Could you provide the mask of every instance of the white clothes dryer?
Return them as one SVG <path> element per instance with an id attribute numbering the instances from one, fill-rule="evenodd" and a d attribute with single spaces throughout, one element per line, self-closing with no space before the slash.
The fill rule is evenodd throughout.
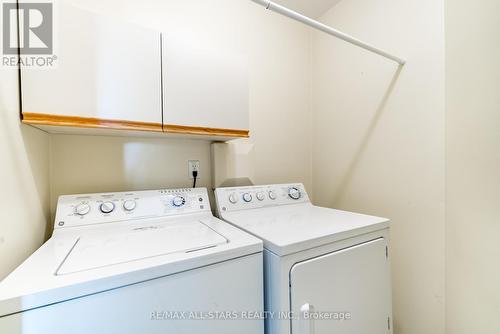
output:
<path id="1" fill-rule="evenodd" d="M 259 186 L 216 189 L 218 217 L 262 239 L 264 243 L 265 307 L 267 314 L 266 333 L 279 334 L 329 334 L 333 333 L 352 334 L 386 334 L 392 332 L 391 320 L 392 316 L 389 252 L 389 223 L 387 219 L 315 206 L 311 203 L 302 184 Z"/>

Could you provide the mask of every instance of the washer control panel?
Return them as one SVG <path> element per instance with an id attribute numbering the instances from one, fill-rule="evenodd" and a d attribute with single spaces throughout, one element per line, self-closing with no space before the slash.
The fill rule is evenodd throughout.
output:
<path id="1" fill-rule="evenodd" d="M 310 202 L 304 187 L 302 184 L 282 184 L 280 185 L 252 186 L 246 187 L 218 188 L 215 190 L 215 194 L 217 205 L 218 212 L 225 212 L 265 207 Z"/>
<path id="2" fill-rule="evenodd" d="M 141 218 L 150 218 L 200 212 L 210 211 L 210 205 L 207 190 L 204 188 L 171 189 L 150 191 L 126 192 L 60 196 L 58 201 L 55 224 L 55 228 L 60 228 L 131 220 Z"/>

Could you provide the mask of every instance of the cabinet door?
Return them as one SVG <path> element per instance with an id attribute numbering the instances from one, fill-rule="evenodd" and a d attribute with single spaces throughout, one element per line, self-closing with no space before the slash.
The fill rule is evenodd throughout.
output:
<path id="1" fill-rule="evenodd" d="M 90 119 L 89 122 L 99 123 L 99 120 L 112 120 L 151 123 L 161 129 L 162 118 L 161 111 L 161 66 L 160 33 L 106 16 L 93 13 L 58 1 L 55 36 L 57 63 L 56 68 L 40 70 L 22 68 L 21 81 L 23 114 L 25 119 L 29 119 L 33 113 L 40 119 L 65 120 L 71 125 L 71 116 L 78 122 L 86 122 L 78 118 Z"/>
<path id="2" fill-rule="evenodd" d="M 391 302 L 389 262 L 386 256 L 386 240 L 381 238 L 362 244 L 358 245 L 299 263 L 293 266 L 290 274 L 291 304 L 292 312 L 296 315 L 303 315 L 309 311 L 314 316 L 307 319 L 300 318 L 292 320 L 292 333 L 297 334 L 324 334 L 331 333 L 354 334 L 385 334 L 390 333 Z M 339 319 L 345 316 L 345 320 Z"/>
<path id="3" fill-rule="evenodd" d="M 201 48 L 172 40 L 162 34 L 163 83 L 164 91 L 164 126 L 167 131 L 185 128 L 195 130 L 205 128 L 222 130 L 244 130 L 233 132 L 241 135 L 248 134 L 249 122 L 249 99 L 248 76 L 248 65 L 246 57 L 224 50 Z"/>

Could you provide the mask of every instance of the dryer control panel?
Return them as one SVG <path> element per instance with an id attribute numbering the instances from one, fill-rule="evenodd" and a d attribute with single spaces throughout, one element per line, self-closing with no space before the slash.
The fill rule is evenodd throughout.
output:
<path id="1" fill-rule="evenodd" d="M 106 193 L 59 196 L 55 222 L 55 228 L 60 228 L 139 219 L 159 217 L 202 212 L 211 212 L 207 190 L 203 188 L 187 188 L 183 189 L 169 189 L 150 191 Z"/>
<path id="2" fill-rule="evenodd" d="M 247 187 L 240 187 L 218 188 L 215 190 L 215 194 L 218 210 L 225 212 L 235 211 L 249 209 L 259 208 L 310 202 L 306 191 L 303 184 L 281 184 L 279 185 L 251 186 Z"/>

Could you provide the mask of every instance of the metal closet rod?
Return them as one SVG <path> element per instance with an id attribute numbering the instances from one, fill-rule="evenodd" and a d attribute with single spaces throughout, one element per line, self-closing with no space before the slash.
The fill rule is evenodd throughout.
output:
<path id="1" fill-rule="evenodd" d="M 355 38 L 308 17 L 268 0 L 250 0 L 252 1 L 265 7 L 265 8 L 303 23 L 309 26 L 319 30 L 362 48 L 399 63 L 402 67 L 406 62 L 406 60 L 393 55 Z"/>

